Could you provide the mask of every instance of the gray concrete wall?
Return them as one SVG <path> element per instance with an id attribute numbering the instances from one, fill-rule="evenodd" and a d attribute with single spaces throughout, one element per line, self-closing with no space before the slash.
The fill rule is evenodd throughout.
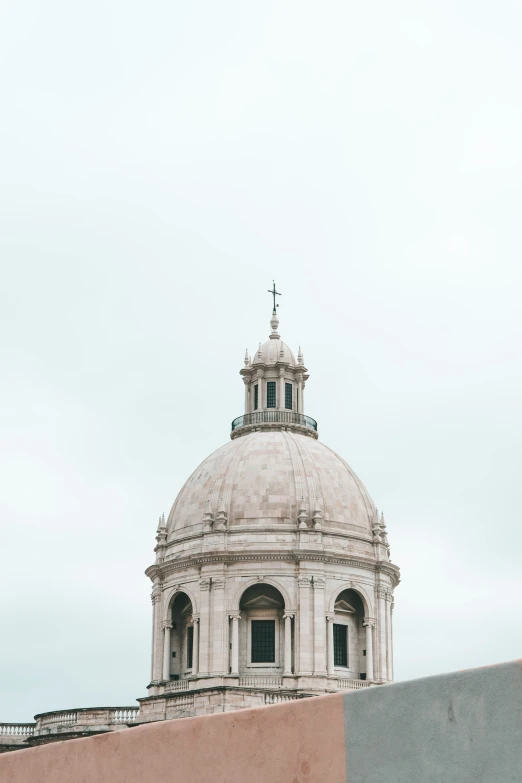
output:
<path id="1" fill-rule="evenodd" d="M 427 678 L 359 692 L 347 693 L 344 698 L 344 713 L 346 756 L 346 783 L 522 783 L 522 661 Z"/>

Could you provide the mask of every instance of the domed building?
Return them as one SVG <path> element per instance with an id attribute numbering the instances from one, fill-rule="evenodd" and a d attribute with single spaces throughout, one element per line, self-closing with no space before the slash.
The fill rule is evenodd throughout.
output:
<path id="1" fill-rule="evenodd" d="M 305 414 L 305 385 L 309 377 L 300 349 L 296 357 L 278 334 L 279 321 L 274 307 L 269 340 L 259 347 L 252 361 L 247 353 L 241 373 L 244 383 L 244 413 L 232 422 L 231 440 L 208 457 L 194 471 L 177 496 L 167 521 L 162 517 L 157 532 L 156 561 L 146 572 L 152 581 L 153 622 L 151 679 L 147 696 L 138 700 L 141 705 L 67 709 L 37 714 L 34 723 L 0 723 L 0 752 L 117 730 L 146 722 L 219 712 L 389 683 L 393 680 L 392 627 L 393 591 L 399 582 L 399 569 L 391 563 L 386 527 L 363 484 L 341 457 L 318 440 L 317 421 Z"/>
<path id="2" fill-rule="evenodd" d="M 231 710 L 292 699 L 389 683 L 393 680 L 392 627 L 393 590 L 399 581 L 399 569 L 391 563 L 386 527 L 366 489 L 343 458 L 319 441 L 317 422 L 305 413 L 305 386 L 309 377 L 300 348 L 297 357 L 278 335 L 279 321 L 274 307 L 269 338 L 250 359 L 247 351 L 241 374 L 244 384 L 244 413 L 232 422 L 230 441 L 205 459 L 194 471 L 177 496 L 167 520 L 161 518 L 157 532 L 156 561 L 146 572 L 153 582 L 152 670 L 148 696 L 140 701 L 139 721 L 157 720 Z"/>

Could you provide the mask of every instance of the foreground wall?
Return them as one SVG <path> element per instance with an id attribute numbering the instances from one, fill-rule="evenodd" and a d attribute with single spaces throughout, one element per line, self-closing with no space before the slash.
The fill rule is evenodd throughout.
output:
<path id="1" fill-rule="evenodd" d="M 99 736 L 9 753 L 0 757 L 0 782 L 5 783 L 141 783 L 268 783 L 492 783 L 522 782 L 522 661 L 507 664 L 348 693 L 295 701 L 264 708 L 156 723 Z"/>

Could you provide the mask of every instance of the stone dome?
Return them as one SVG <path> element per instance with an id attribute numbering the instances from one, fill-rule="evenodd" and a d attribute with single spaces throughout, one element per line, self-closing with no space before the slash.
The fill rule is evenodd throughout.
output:
<path id="1" fill-rule="evenodd" d="M 296 360 L 292 351 L 286 343 L 278 339 L 270 339 L 260 346 L 252 363 L 255 365 L 261 363 L 268 365 L 274 365 L 280 363 L 290 364 L 292 366 L 296 366 Z"/>
<path id="2" fill-rule="evenodd" d="M 169 543 L 180 537 L 199 533 L 204 529 L 205 519 L 221 517 L 229 530 L 243 526 L 270 527 L 288 525 L 297 526 L 299 520 L 311 528 L 316 523 L 325 531 L 335 531 L 371 539 L 376 509 L 365 487 L 342 458 L 318 440 L 283 428 L 275 431 L 252 431 L 228 443 L 206 458 L 193 473 L 180 491 L 169 515 L 167 526 Z"/>

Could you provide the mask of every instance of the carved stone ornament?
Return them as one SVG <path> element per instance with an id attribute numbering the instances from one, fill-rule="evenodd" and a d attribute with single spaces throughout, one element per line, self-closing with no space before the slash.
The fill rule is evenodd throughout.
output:
<path id="1" fill-rule="evenodd" d="M 212 580 L 212 588 L 215 590 L 220 589 L 224 589 L 225 587 L 225 578 L 221 577 L 214 577 Z"/>
<path id="2" fill-rule="evenodd" d="M 301 587 L 309 587 L 311 583 L 311 577 L 307 576 L 299 576 L 297 582 L 298 580 L 298 585 Z"/>
<path id="3" fill-rule="evenodd" d="M 387 589 L 386 587 L 382 585 L 378 585 L 376 589 L 378 597 L 381 599 L 386 599 L 387 593 Z"/>
<path id="4" fill-rule="evenodd" d="M 210 590 L 211 582 L 209 578 L 204 578 L 200 580 L 200 590 L 203 591 L 208 591 Z"/>
<path id="5" fill-rule="evenodd" d="M 314 577 L 313 580 L 313 585 L 314 589 L 324 589 L 326 584 L 325 580 L 323 578 L 319 577 Z"/>
<path id="6" fill-rule="evenodd" d="M 308 525 L 308 516 L 306 510 L 304 506 L 303 498 L 301 498 L 301 505 L 299 510 L 298 521 L 298 525 L 299 529 L 307 529 Z"/>
<path id="7" fill-rule="evenodd" d="M 365 617 L 363 622 L 363 626 L 365 627 L 369 626 L 370 627 L 375 627 L 376 623 L 376 622 L 375 618 Z"/>

